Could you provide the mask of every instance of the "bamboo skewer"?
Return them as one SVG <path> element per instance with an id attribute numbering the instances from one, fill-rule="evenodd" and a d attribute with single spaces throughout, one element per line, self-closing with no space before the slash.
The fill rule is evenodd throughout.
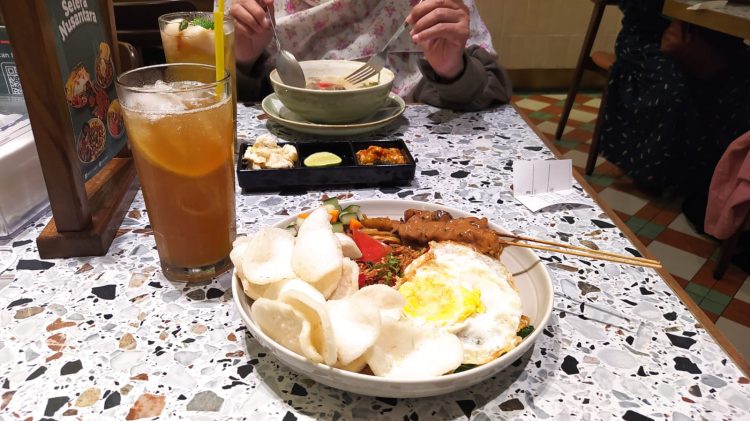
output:
<path id="1" fill-rule="evenodd" d="M 528 237 L 524 236 L 509 234 L 499 233 L 499 236 L 523 241 L 532 242 L 563 248 L 577 250 L 584 252 L 589 252 L 606 255 L 618 258 L 624 258 L 632 260 L 641 261 L 645 263 L 656 264 L 660 263 L 657 261 L 640 257 L 623 255 L 615 253 L 578 246 L 562 243 Z"/>
<path id="2" fill-rule="evenodd" d="M 636 266 L 640 266 L 658 269 L 662 267 L 661 263 L 654 260 L 632 257 L 606 252 L 600 252 L 592 250 L 588 250 L 582 251 L 569 246 L 561 247 L 563 246 L 552 247 L 544 245 L 533 244 L 511 241 L 504 241 L 505 245 L 548 251 L 572 255 L 594 259 L 610 261 L 618 263 L 622 263 Z"/>

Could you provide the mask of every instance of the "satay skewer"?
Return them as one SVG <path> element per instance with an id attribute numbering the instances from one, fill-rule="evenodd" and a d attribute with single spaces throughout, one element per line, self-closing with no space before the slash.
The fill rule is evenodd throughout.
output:
<path id="1" fill-rule="evenodd" d="M 556 247 L 575 250 L 587 253 L 592 253 L 610 256 L 616 258 L 622 258 L 630 260 L 639 261 L 648 264 L 661 266 L 659 261 L 633 256 L 629 256 L 601 250 L 596 250 L 580 246 L 556 242 L 518 235 L 511 234 L 499 233 L 498 235 L 502 237 L 515 239 L 522 241 L 538 243 Z M 511 245 L 515 245 L 515 242 L 510 242 Z"/>
<path id="2" fill-rule="evenodd" d="M 483 226 L 477 226 L 478 231 L 491 232 L 494 236 L 489 242 L 497 241 L 504 246 L 514 246 L 565 254 L 594 259 L 603 260 L 632 265 L 653 268 L 662 268 L 661 262 L 640 257 L 630 256 L 578 246 L 518 235 L 500 233 Z M 401 228 L 410 222 L 404 222 L 392 220 L 388 218 L 364 218 L 363 223 L 366 227 L 393 233 L 402 236 Z M 462 242 L 462 238 L 455 238 L 454 241 Z M 503 238 L 511 239 L 517 241 L 504 240 Z M 430 223 L 439 221 L 427 221 Z M 424 237 L 418 240 L 423 241 Z"/>
<path id="3" fill-rule="evenodd" d="M 513 246 L 553 252 L 600 260 L 612 261 L 613 262 L 659 269 L 662 267 L 661 263 L 654 260 L 635 258 L 623 255 L 617 255 L 613 253 L 600 253 L 593 251 L 581 251 L 569 248 L 552 247 L 543 245 L 520 242 L 508 241 L 502 241 L 507 246 Z"/>

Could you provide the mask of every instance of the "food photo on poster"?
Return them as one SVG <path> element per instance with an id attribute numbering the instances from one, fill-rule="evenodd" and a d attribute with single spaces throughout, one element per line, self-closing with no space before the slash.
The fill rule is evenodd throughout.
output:
<path id="1" fill-rule="evenodd" d="M 47 4 L 54 30 L 55 44 L 59 59 L 60 74 L 65 81 L 65 96 L 68 103 L 71 122 L 75 133 L 75 147 L 84 179 L 88 180 L 94 175 L 119 152 L 126 143 L 126 138 L 119 103 L 117 103 L 114 82 L 115 69 L 112 54 L 112 46 L 100 24 L 101 11 L 97 2 L 48 0 Z"/>

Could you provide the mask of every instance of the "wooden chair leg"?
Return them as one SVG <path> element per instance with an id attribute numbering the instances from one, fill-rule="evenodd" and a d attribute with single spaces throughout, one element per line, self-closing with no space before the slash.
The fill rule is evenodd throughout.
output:
<path id="1" fill-rule="evenodd" d="M 593 173 L 599 153 L 599 142 L 601 134 L 601 129 L 604 119 L 604 112 L 606 105 L 608 94 L 608 89 L 609 77 L 607 80 L 607 84 L 602 94 L 599 110 L 597 114 L 597 118 L 588 154 L 585 170 L 585 175 L 590 175 Z"/>
<path id="2" fill-rule="evenodd" d="M 722 242 L 720 256 L 713 275 L 714 279 L 719 280 L 723 277 L 731 262 L 731 260 L 735 252 L 736 248 L 742 229 L 739 229 L 732 237 Z"/>
<path id="3" fill-rule="evenodd" d="M 555 137 L 556 141 L 561 139 L 574 103 L 580 83 L 584 69 L 581 67 L 576 67 L 574 77 L 568 92 L 561 117 L 556 130 Z"/>
<path id="4" fill-rule="evenodd" d="M 606 6 L 603 2 L 595 2 L 588 28 L 578 60 L 573 79 L 567 95 L 562 115 L 557 128 L 555 136 L 557 140 L 561 139 L 577 94 L 586 65 L 587 61 L 590 60 L 590 55 Z"/>
<path id="5" fill-rule="evenodd" d="M 118 51 L 120 63 L 120 72 L 123 72 L 137 68 L 141 66 L 142 60 L 140 54 L 136 48 L 131 44 L 124 42 L 120 41 L 118 44 Z"/>

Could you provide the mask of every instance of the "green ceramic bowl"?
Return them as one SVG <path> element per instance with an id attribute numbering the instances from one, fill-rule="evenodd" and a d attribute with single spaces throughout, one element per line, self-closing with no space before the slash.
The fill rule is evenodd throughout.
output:
<path id="1" fill-rule="evenodd" d="M 273 70 L 270 75 L 272 86 L 280 101 L 290 110 L 313 123 L 330 124 L 339 124 L 354 123 L 374 113 L 384 105 L 393 85 L 394 73 L 385 68 L 380 73 L 353 88 L 344 90 L 323 90 L 292 87 L 284 84 L 279 77 L 277 70 Z M 339 60 L 317 60 L 299 62 L 307 78 L 317 78 L 324 81 L 333 80 L 341 80 L 363 65 L 363 62 Z M 360 87 L 375 82 L 373 86 Z"/>

